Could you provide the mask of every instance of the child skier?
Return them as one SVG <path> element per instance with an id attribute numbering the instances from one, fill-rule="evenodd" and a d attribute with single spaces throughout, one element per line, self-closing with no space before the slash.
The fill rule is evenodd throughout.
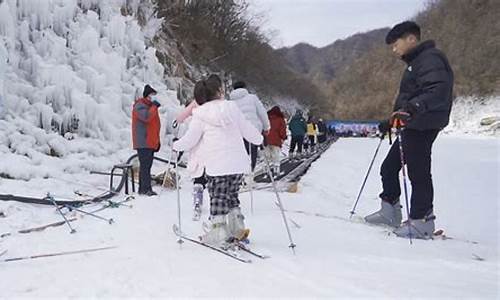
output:
<path id="1" fill-rule="evenodd" d="M 175 119 L 172 124 L 172 128 L 179 128 L 177 138 L 174 139 L 174 142 L 184 135 L 186 131 L 181 129 L 187 128 L 191 118 L 193 110 L 198 107 L 196 99 L 202 96 L 200 93 L 201 89 L 203 89 L 203 85 L 201 81 L 195 85 L 194 90 L 194 94 L 195 98 Z M 193 219 L 194 221 L 198 221 L 201 217 L 203 204 L 203 195 L 206 187 L 207 181 L 204 171 L 203 174 L 200 176 L 193 178 L 193 189 L 192 193 L 193 197 L 193 212 L 194 210 Z M 178 158 L 179 160 L 183 152 L 180 152 Z M 198 101 L 202 101 L 200 98 Z"/>
<path id="2" fill-rule="evenodd" d="M 261 133 L 247 121 L 234 102 L 225 101 L 221 79 L 216 75 L 211 75 L 208 79 L 200 81 L 195 98 L 199 107 L 193 110 L 191 123 L 185 135 L 173 145 L 175 151 L 191 151 L 188 169 L 196 178 L 205 172 L 207 176 L 210 199 L 210 211 L 211 227 L 209 231 L 200 237 L 201 241 L 215 245 L 222 246 L 229 238 L 244 239 L 248 236 L 249 230 L 245 228 L 244 219 L 239 206 L 238 191 L 243 178 L 243 174 L 250 172 L 250 162 L 243 143 L 243 138 L 255 145 L 261 144 L 263 139 Z"/>
<path id="3" fill-rule="evenodd" d="M 271 168 L 271 172 L 274 177 L 279 176 L 280 172 L 280 161 L 281 147 L 284 141 L 287 137 L 286 132 L 286 123 L 283 114 L 278 106 L 274 106 L 271 110 L 268 111 L 268 115 L 270 122 L 270 129 L 266 137 L 267 146 L 266 147 L 266 156 L 269 162 Z"/>

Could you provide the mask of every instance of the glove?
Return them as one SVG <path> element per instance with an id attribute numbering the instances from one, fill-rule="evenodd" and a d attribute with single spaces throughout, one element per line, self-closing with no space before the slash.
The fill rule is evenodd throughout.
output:
<path id="1" fill-rule="evenodd" d="M 381 134 L 384 135 L 389 132 L 391 128 L 391 124 L 390 120 L 385 120 L 381 122 L 380 122 L 378 126 L 378 128 Z"/>
<path id="2" fill-rule="evenodd" d="M 179 140 L 179 138 L 175 137 L 174 137 L 172 141 L 175 142 Z"/>
<path id="3" fill-rule="evenodd" d="M 155 107 L 160 107 L 161 105 L 157 100 L 153 100 L 155 101 L 152 101 L 153 105 L 157 106 Z"/>
<path id="4" fill-rule="evenodd" d="M 172 122 L 172 126 L 174 129 L 178 127 L 178 123 L 177 120 L 175 120 Z"/>
<path id="5" fill-rule="evenodd" d="M 394 120 L 398 120 L 404 124 L 410 121 L 412 118 L 411 114 L 405 111 L 395 111 L 391 116 L 391 123 L 394 124 Z"/>

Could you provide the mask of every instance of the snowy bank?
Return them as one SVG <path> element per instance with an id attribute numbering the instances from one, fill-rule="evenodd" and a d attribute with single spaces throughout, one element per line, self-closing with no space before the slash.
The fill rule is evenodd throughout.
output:
<path id="1" fill-rule="evenodd" d="M 111 164 L 123 160 L 131 154 L 130 117 L 132 102 L 142 91 L 144 84 L 149 83 L 158 91 L 163 106 L 160 111 L 163 115 L 168 109 L 176 109 L 179 105 L 175 90 L 169 90 L 164 81 L 164 68 L 158 61 L 152 40 L 161 23 L 155 16 L 152 1 L 136 0 L 46 0 L 42 1 L 20 0 L 4 0 L 0 4 L 0 152 L 3 158 L 0 162 L 0 173 L 3 177 L 25 179 L 53 176 L 93 169 L 108 169 Z"/>
<path id="2" fill-rule="evenodd" d="M 454 134 L 480 135 L 489 136 L 500 136 L 500 96 L 492 96 L 485 98 L 479 99 L 475 97 L 461 97 L 456 100 L 453 106 L 450 118 L 450 124 L 445 128 L 444 132 Z"/>

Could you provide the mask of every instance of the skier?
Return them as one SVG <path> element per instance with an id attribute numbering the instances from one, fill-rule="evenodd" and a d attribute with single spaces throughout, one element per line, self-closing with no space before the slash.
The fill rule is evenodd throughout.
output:
<path id="1" fill-rule="evenodd" d="M 288 126 L 291 133 L 291 138 L 289 154 L 289 158 L 292 159 L 294 158 L 295 147 L 297 147 L 297 156 L 295 157 L 300 157 L 302 153 L 302 148 L 304 139 L 307 129 L 307 125 L 302 115 L 302 110 L 297 110 L 294 115 L 291 119 Z"/>
<path id="2" fill-rule="evenodd" d="M 327 128 L 321 117 L 318 121 L 317 127 L 318 129 L 318 142 L 319 144 L 323 144 L 327 139 L 327 132 L 328 134 Z"/>
<path id="3" fill-rule="evenodd" d="M 138 193 L 143 195 L 152 196 L 158 195 L 152 190 L 151 183 L 151 169 L 153 161 L 154 152 L 160 151 L 160 120 L 158 110 L 160 104 L 156 96 L 157 92 L 149 85 L 145 85 L 143 92 L 143 98 L 139 98 L 134 102 L 132 114 L 132 132 L 133 148 L 137 151 L 140 164 L 139 177 L 139 188 Z"/>
<path id="4" fill-rule="evenodd" d="M 183 136 L 187 130 L 190 119 L 193 109 L 197 107 L 196 101 L 193 100 L 186 104 L 184 109 L 176 116 L 171 125 L 174 130 L 173 133 L 174 136 L 173 141 L 174 142 L 179 139 L 179 137 Z M 177 158 L 178 163 L 185 152 L 179 152 Z M 196 85 L 194 89 L 196 92 Z M 177 130 L 175 133 L 175 128 Z"/>
<path id="5" fill-rule="evenodd" d="M 238 81 L 233 84 L 233 90 L 230 94 L 230 100 L 233 100 L 246 118 L 257 130 L 265 135 L 270 128 L 270 125 L 267 113 L 263 105 L 257 96 L 253 94 L 250 94 L 246 88 L 246 83 L 242 81 Z M 251 170 L 254 171 L 256 165 L 258 152 L 258 145 L 252 144 L 245 140 L 245 147 L 248 153 L 251 157 Z"/>
<path id="6" fill-rule="evenodd" d="M 200 81 L 195 84 L 194 91 L 194 95 L 195 99 L 188 104 L 184 110 L 180 112 L 173 122 L 172 125 L 173 128 L 179 128 L 177 138 L 174 139 L 174 142 L 178 140 L 178 138 L 183 136 L 185 133 L 191 120 L 193 110 L 197 108 L 198 106 L 197 102 L 203 102 L 204 92 L 203 82 Z M 194 210 L 193 219 L 194 221 L 198 221 L 201 217 L 203 204 L 203 197 L 204 191 L 206 187 L 207 181 L 205 172 L 200 176 L 192 177 L 193 183 L 193 189 L 192 193 L 193 197 L 193 212 Z M 178 159 L 179 160 L 183 152 L 179 152 Z"/>
<path id="7" fill-rule="evenodd" d="M 287 137 L 286 132 L 286 123 L 283 114 L 278 106 L 274 106 L 271 110 L 268 111 L 268 114 L 270 122 L 270 129 L 266 137 L 267 147 L 266 145 L 265 153 L 268 158 L 270 162 L 271 168 L 271 172 L 274 177 L 278 176 L 280 173 L 280 161 L 281 147 L 284 141 Z"/>
<path id="8" fill-rule="evenodd" d="M 250 164 L 249 157 L 245 151 L 243 139 L 255 145 L 261 144 L 263 139 L 262 134 L 247 120 L 234 102 L 230 101 L 225 101 L 221 79 L 216 75 L 212 75 L 200 83 L 203 87 L 200 91 L 200 96 L 195 98 L 199 107 L 193 110 L 193 116 L 188 130 L 184 136 L 173 144 L 173 148 L 177 151 L 191 151 L 188 169 L 194 177 L 201 176 L 205 170 L 207 176 L 210 199 L 210 214 L 211 226 L 210 230 L 200 237 L 201 241 L 212 245 L 223 246 L 228 239 L 234 238 L 241 240 L 248 236 L 249 230 L 245 228 L 244 219 L 239 206 L 238 191 L 244 174 L 250 172 Z"/>
<path id="9" fill-rule="evenodd" d="M 314 152 L 317 133 L 317 127 L 312 116 L 309 116 L 307 123 L 307 137 L 309 141 L 310 151 L 310 153 Z"/>
<path id="10" fill-rule="evenodd" d="M 432 146 L 440 130 L 448 124 L 452 103 L 452 95 L 454 75 L 446 57 L 440 50 L 436 49 L 434 41 L 428 40 L 420 43 L 420 28 L 415 22 L 407 21 L 393 27 L 386 37 L 386 43 L 391 46 L 394 53 L 407 63 L 407 67 L 403 75 L 391 119 L 400 120 L 407 124 L 402 133 L 404 158 L 407 165 L 409 178 L 412 186 L 410 218 L 401 226 L 401 208 L 399 198 L 401 193 L 398 175 L 401 168 L 399 145 L 397 141 L 393 144 L 382 165 L 380 173 L 382 178 L 383 191 L 380 195 L 382 208 L 378 211 L 365 217 L 367 222 L 377 224 L 384 224 L 396 227 L 395 234 L 402 237 L 430 238 L 435 230 L 433 207 L 433 186 L 431 174 L 431 152 Z M 380 131 L 386 133 L 391 129 L 391 121 L 386 121 L 379 124 Z"/>

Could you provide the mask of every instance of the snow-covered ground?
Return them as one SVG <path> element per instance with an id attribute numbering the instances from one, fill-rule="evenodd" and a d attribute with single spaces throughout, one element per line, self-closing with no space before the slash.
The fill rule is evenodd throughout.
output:
<path id="1" fill-rule="evenodd" d="M 78 233 L 69 234 L 69 229 L 63 226 L 25 235 L 15 235 L 2 239 L 0 246 L 9 250 L 3 258 L 114 245 L 119 248 L 99 252 L 5 263 L 0 264 L 0 297 L 194 297 L 198 296 L 221 297 L 267 297 L 420 298 L 497 298 L 499 290 L 498 266 L 499 168 L 499 140 L 491 138 L 461 138 L 442 136 L 435 143 L 433 163 L 437 228 L 444 228 L 447 234 L 460 240 L 414 241 L 412 246 L 405 240 L 388 235 L 385 229 L 348 220 L 348 215 L 378 140 L 372 139 L 342 139 L 331 146 L 300 181 L 298 193 L 281 193 L 297 248 L 294 256 L 288 247 L 288 240 L 279 211 L 274 204 L 275 195 L 268 191 L 255 191 L 254 215 L 250 213 L 249 194 L 241 194 L 247 224 L 251 229 L 252 248 L 272 256 L 269 260 L 253 259 L 253 264 L 243 264 L 208 249 L 188 243 L 179 246 L 171 228 L 177 220 L 176 191 L 162 190 L 158 197 L 138 197 L 132 202 L 133 208 L 106 209 L 102 214 L 117 221 L 112 226 L 88 216 L 73 223 Z M 35 195 L 50 191 L 61 195 L 71 195 L 73 189 L 91 189 L 88 182 L 106 187 L 106 178 L 81 174 L 78 183 L 71 184 L 51 179 L 33 179 L 27 182 L 2 179 L 0 193 L 10 192 Z M 0 208 L 8 215 L 0 220 L 0 233 L 60 220 L 54 208 L 0 201 Z M 385 142 L 357 210 L 360 217 L 378 208 L 380 186 L 377 171 L 388 146 Z M 195 236 L 201 232 L 201 223 L 191 221 L 191 185 L 184 175 L 181 195 L 183 226 L 185 232 Z M 204 218 L 208 209 L 208 200 L 205 204 Z M 478 241 L 475 245 L 462 240 Z"/>
<path id="2" fill-rule="evenodd" d="M 444 130 L 444 132 L 456 135 L 467 135 L 500 136 L 500 96 L 496 95 L 493 95 L 489 97 L 459 97 L 454 101 L 450 118 L 450 123 Z"/>

